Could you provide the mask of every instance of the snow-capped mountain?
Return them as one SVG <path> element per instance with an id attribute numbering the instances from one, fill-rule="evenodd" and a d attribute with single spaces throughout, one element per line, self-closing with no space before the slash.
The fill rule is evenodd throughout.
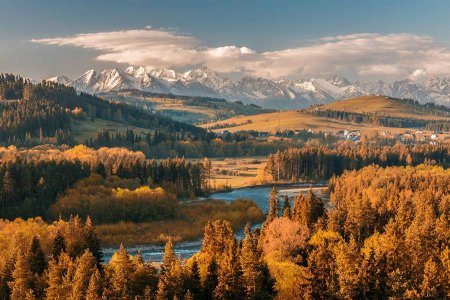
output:
<path id="1" fill-rule="evenodd" d="M 219 97 L 234 101 L 239 100 L 245 103 L 254 103 L 267 108 L 300 108 L 314 104 L 331 102 L 336 100 L 371 94 L 383 95 L 401 98 L 411 98 L 422 103 L 433 102 L 450 106 L 450 76 L 441 78 L 437 77 L 431 78 L 421 84 L 408 79 L 388 83 L 381 81 L 365 83 L 359 82 L 351 82 L 345 77 L 337 75 L 325 79 L 315 78 L 294 81 L 286 79 L 275 81 L 263 78 L 245 77 L 238 81 L 234 81 L 224 77 L 206 67 L 180 73 L 164 68 L 138 67 L 129 67 L 125 71 L 118 68 L 105 70 L 98 74 L 93 70 L 88 71 L 73 81 L 64 76 L 60 76 L 47 79 L 53 81 L 72 86 L 77 90 L 92 93 L 99 93 L 129 89 L 136 89 L 149 92 L 168 93 L 183 95 Z"/>
<path id="2" fill-rule="evenodd" d="M 67 77 L 63 75 L 61 76 L 52 77 L 44 79 L 45 81 L 58 83 L 59 84 L 67 85 L 71 83 L 72 81 Z"/>

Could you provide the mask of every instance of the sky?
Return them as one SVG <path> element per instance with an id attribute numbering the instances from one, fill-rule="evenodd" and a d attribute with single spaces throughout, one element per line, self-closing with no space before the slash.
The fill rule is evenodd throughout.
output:
<path id="1" fill-rule="evenodd" d="M 444 0 L 294 0 L 229 0 L 225 1 L 207 0 L 154 1 L 148 0 L 0 0 L 0 72 L 10 72 L 37 79 L 58 75 L 65 75 L 73 79 L 91 68 L 100 71 L 106 68 L 146 65 L 156 68 L 166 67 L 181 71 L 204 65 L 228 77 L 257 76 L 274 79 L 319 77 L 340 74 L 357 81 L 407 79 L 420 80 L 433 75 L 448 75 L 450 68 L 450 1 Z"/>

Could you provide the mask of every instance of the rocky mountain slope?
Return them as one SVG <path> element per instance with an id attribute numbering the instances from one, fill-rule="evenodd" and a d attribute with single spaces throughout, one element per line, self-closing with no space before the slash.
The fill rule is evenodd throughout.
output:
<path id="1" fill-rule="evenodd" d="M 283 80 L 275 81 L 263 78 L 245 77 L 238 81 L 228 79 L 205 67 L 180 73 L 167 69 L 156 69 L 148 67 L 130 67 L 125 70 L 117 68 L 104 70 L 100 74 L 91 69 L 73 81 L 64 76 L 60 76 L 47 79 L 72 86 L 77 90 L 92 93 L 108 92 L 129 89 L 135 89 L 148 92 L 165 93 L 180 95 L 217 97 L 235 101 L 239 100 L 245 103 L 254 103 L 266 108 L 302 108 L 312 104 L 327 103 L 337 100 L 372 94 L 389 96 L 397 98 L 408 98 L 416 100 L 422 103 L 432 102 L 450 106 L 450 77 L 432 77 L 421 83 L 407 79 L 389 83 L 382 81 L 366 83 L 358 82 L 350 82 L 347 78 L 337 75 L 324 79 L 316 78 L 297 80 Z"/>

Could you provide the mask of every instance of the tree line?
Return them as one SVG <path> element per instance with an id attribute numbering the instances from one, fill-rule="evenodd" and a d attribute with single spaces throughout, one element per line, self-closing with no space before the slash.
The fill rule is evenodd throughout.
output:
<path id="1" fill-rule="evenodd" d="M 450 125 L 449 121 L 439 120 L 430 120 L 415 118 L 397 117 L 367 113 L 359 113 L 325 109 L 310 109 L 309 112 L 315 115 L 354 123 L 361 123 L 387 127 L 410 128 L 423 128 L 430 130 L 449 131 Z"/>
<path id="2" fill-rule="evenodd" d="M 19 150 L 14 147 L 0 148 L 0 180 L 1 216 L 11 218 L 17 217 L 46 216 L 50 205 L 54 203 L 57 195 L 63 193 L 81 179 L 95 173 L 105 177 L 116 176 L 120 178 L 137 179 L 140 185 L 162 186 L 177 194 L 190 193 L 200 196 L 206 189 L 206 170 L 201 162 L 190 162 L 184 159 L 169 159 L 158 161 L 153 160 L 147 161 L 143 153 L 130 151 L 124 148 L 101 148 L 97 150 L 91 149 L 85 146 L 77 146 L 73 148 L 40 147 L 29 149 Z"/>
<path id="3" fill-rule="evenodd" d="M 413 146 L 409 145 L 397 144 L 391 147 L 383 147 L 364 144 L 360 145 L 342 144 L 333 149 L 326 146 L 294 148 L 278 152 L 269 156 L 264 168 L 264 175 L 269 181 L 324 180 L 329 180 L 332 176 L 341 174 L 346 170 L 351 170 L 358 169 L 373 164 L 384 166 L 397 166 L 416 165 L 424 163 L 435 164 L 440 165 L 446 168 L 450 166 L 450 149 L 448 144 L 438 144 L 434 145 L 426 144 Z"/>

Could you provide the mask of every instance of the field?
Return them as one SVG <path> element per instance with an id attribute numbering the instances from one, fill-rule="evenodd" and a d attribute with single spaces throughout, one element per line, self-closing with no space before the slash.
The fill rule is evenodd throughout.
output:
<path id="1" fill-rule="evenodd" d="M 439 109 L 438 108 L 421 106 L 408 103 L 402 100 L 395 99 L 382 96 L 364 96 L 355 98 L 338 101 L 319 107 L 318 110 L 329 110 L 351 112 L 364 114 L 362 113 L 381 115 L 394 117 L 398 117 L 433 120 L 449 120 L 450 116 L 450 112 Z"/>
<path id="2" fill-rule="evenodd" d="M 213 189 L 238 188 L 256 185 L 260 183 L 257 178 L 257 176 L 262 165 L 267 159 L 267 157 L 252 157 L 250 158 L 227 158 L 211 159 L 212 169 L 212 178 L 210 183 Z"/>
<path id="3" fill-rule="evenodd" d="M 73 131 L 77 142 L 83 143 L 91 138 L 95 138 L 99 130 L 103 129 L 107 131 L 111 134 L 114 134 L 118 132 L 122 134 L 131 129 L 135 132 L 133 133 L 143 136 L 152 131 L 148 129 L 133 126 L 111 121 L 96 118 L 93 122 L 89 119 L 83 120 L 75 120 L 73 124 Z"/>
<path id="4" fill-rule="evenodd" d="M 365 124 L 356 124 L 327 118 L 313 115 L 302 111 L 284 111 L 278 112 L 262 114 L 251 116 L 240 116 L 217 122 L 200 125 L 204 128 L 219 126 L 222 128 L 214 129 L 215 132 L 220 132 L 226 130 L 233 132 L 251 130 L 274 133 L 278 131 L 291 130 L 300 130 L 309 129 L 315 132 L 334 132 L 342 130 L 359 130 L 364 134 L 371 134 L 375 132 L 384 131 L 392 133 L 403 133 L 405 129 L 388 127 L 376 126 Z"/>
<path id="5" fill-rule="evenodd" d="M 267 113 L 249 116 L 238 116 L 224 120 L 201 125 L 204 128 L 211 128 L 216 132 L 221 132 L 226 130 L 232 132 L 252 130 L 273 133 L 286 130 L 311 130 L 314 132 L 336 132 L 344 130 L 355 131 L 359 131 L 363 134 L 371 135 L 375 133 L 383 132 L 387 135 L 400 134 L 408 132 L 412 128 L 402 128 L 388 127 L 359 123 L 353 123 L 312 114 L 308 110 L 298 111 L 293 110 Z M 339 101 L 312 109 L 325 110 L 327 109 L 332 110 L 359 113 L 365 113 L 384 116 L 402 117 L 416 119 L 441 120 L 450 120 L 450 112 L 432 107 L 421 106 L 394 99 L 378 96 L 366 96 Z"/>

